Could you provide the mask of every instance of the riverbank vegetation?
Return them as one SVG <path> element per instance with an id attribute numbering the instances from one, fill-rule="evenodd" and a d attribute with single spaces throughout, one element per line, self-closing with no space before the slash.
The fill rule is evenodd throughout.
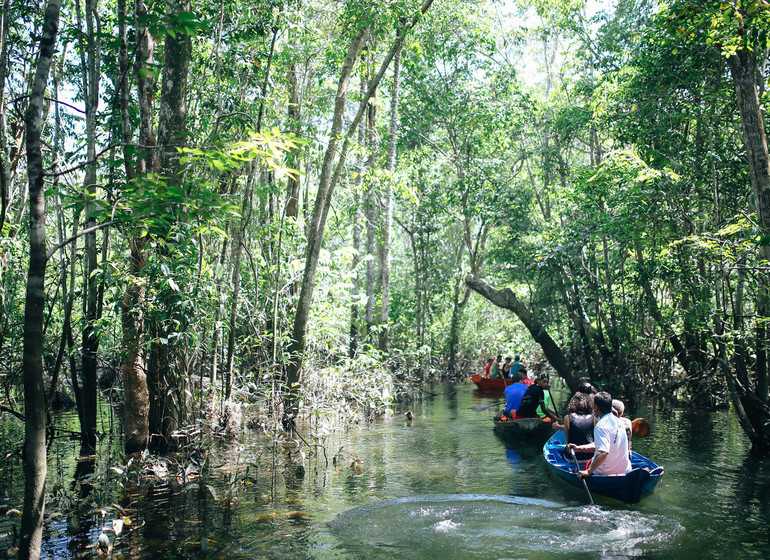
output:
<path id="1" fill-rule="evenodd" d="M 770 178 L 764 106 L 767 100 L 769 4 L 764 0 L 727 2 L 622 0 L 604 4 L 539 0 L 503 2 L 388 1 L 219 3 L 66 1 L 2 5 L 0 68 L 0 275 L 0 380 L 4 421 L 25 419 L 26 502 L 40 505 L 24 514 L 22 551 L 38 547 L 45 476 L 46 415 L 57 392 L 70 396 L 77 407 L 83 454 L 96 447 L 99 392 L 109 390 L 121 408 L 126 452 L 173 450 L 206 409 L 216 411 L 219 426 L 233 425 L 240 403 L 270 403 L 265 420 L 291 435 L 299 420 L 355 410 L 370 418 L 428 380 L 462 380 L 503 349 L 548 362 L 571 386 L 584 377 L 628 398 L 643 393 L 708 409 L 731 405 L 756 450 L 769 449 L 767 320 L 770 315 Z"/>

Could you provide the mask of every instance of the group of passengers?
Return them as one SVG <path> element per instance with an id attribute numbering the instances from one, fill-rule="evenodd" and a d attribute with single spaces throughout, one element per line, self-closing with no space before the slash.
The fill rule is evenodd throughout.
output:
<path id="1" fill-rule="evenodd" d="M 552 421 L 554 429 L 564 429 L 566 445 L 565 454 L 571 457 L 573 451 L 578 461 L 588 461 L 577 475 L 582 478 L 595 474 L 600 475 L 625 474 L 631 470 L 630 458 L 632 426 L 630 420 L 623 416 L 625 407 L 621 400 L 613 400 L 610 394 L 604 391 L 599 392 L 588 382 L 582 383 L 567 406 L 567 413 L 561 423 L 555 413 L 545 406 L 545 391 L 549 389 L 549 378 L 547 373 L 541 373 L 530 387 L 526 387 L 521 379 L 505 389 L 506 407 L 502 414 L 502 418 L 518 419 L 537 417 L 537 407 Z"/>
<path id="2" fill-rule="evenodd" d="M 497 359 L 489 357 L 485 370 L 485 374 L 487 378 L 517 379 L 521 373 L 527 379 L 527 371 L 522 362 L 518 354 L 513 359 L 510 357 L 506 357 L 504 362 L 502 362 L 502 355 L 497 355 Z"/>
<path id="3" fill-rule="evenodd" d="M 578 474 L 581 479 L 593 475 L 623 475 L 631 470 L 631 446 L 632 424 L 628 418 L 623 417 L 625 407 L 622 401 L 612 398 L 610 394 L 604 391 L 598 392 L 588 382 L 584 382 L 569 402 L 563 424 L 554 425 L 554 429 L 564 429 L 566 445 L 565 454 L 569 456 L 573 453 L 579 461 L 588 460 Z"/>
<path id="4" fill-rule="evenodd" d="M 499 419 L 505 421 L 509 419 L 530 418 L 539 417 L 537 410 L 539 407 L 544 416 L 554 422 L 558 422 L 558 416 L 546 406 L 546 393 L 549 389 L 549 376 L 546 372 L 538 374 L 535 380 L 529 379 L 520 369 L 517 381 L 505 388 L 506 406 Z"/>

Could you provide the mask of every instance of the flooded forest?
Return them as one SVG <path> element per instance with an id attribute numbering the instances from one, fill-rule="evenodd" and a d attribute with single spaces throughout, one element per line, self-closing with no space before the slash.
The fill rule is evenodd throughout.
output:
<path id="1" fill-rule="evenodd" d="M 767 140 L 770 8 L 769 0 L 288 0 L 193 2 L 185 0 L 0 0 L 0 554 L 13 558 L 482 558 L 723 557 L 760 558 L 767 545 L 770 426 L 770 159 Z M 496 356 L 519 356 L 532 376 L 549 376 L 558 413 L 584 381 L 626 402 L 626 417 L 646 418 L 653 428 L 632 446 L 669 469 L 655 493 L 639 505 L 584 507 L 585 493 L 572 493 L 545 469 L 542 441 L 502 438 L 491 422 L 503 393 L 490 394 L 469 383 Z M 715 510 L 735 521 L 730 536 L 713 533 Z M 521 528 L 515 546 L 504 539 L 504 518 Z"/>

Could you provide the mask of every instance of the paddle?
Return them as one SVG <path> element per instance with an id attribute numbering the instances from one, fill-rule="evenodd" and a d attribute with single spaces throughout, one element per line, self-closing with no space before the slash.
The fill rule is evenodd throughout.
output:
<path id="1" fill-rule="evenodd" d="M 548 393 L 551 399 L 552 404 L 554 409 L 554 411 L 557 417 L 559 417 L 559 414 L 554 400 L 549 387 L 548 389 Z"/>
<path id="2" fill-rule="evenodd" d="M 636 418 L 631 422 L 632 426 L 632 433 L 635 437 L 644 438 L 648 436 L 651 429 L 649 423 L 645 419 L 641 418 Z"/>
<path id="3" fill-rule="evenodd" d="M 477 411 L 482 411 L 494 406 L 498 406 L 503 405 L 508 403 L 504 400 L 503 402 L 499 402 L 483 405 L 478 405 L 472 408 L 472 410 Z"/>
<path id="4" fill-rule="evenodd" d="M 569 448 L 570 453 L 575 464 L 577 469 L 576 475 L 580 476 L 579 475 L 580 468 L 579 463 L 573 450 L 575 449 Z M 591 493 L 584 478 L 580 478 L 588 495 L 591 505 L 595 504 L 594 503 Z"/>

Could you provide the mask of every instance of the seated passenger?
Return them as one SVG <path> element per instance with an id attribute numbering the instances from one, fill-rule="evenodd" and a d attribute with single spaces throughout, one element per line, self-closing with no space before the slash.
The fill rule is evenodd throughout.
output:
<path id="1" fill-rule="evenodd" d="M 578 391 L 571 399 L 567 407 L 568 414 L 564 416 L 564 424 L 554 424 L 554 429 L 563 428 L 565 433 L 565 441 L 579 446 L 593 444 L 594 439 L 594 427 L 596 420 L 593 414 L 593 396 Z M 589 459 L 593 456 L 593 452 L 576 452 L 577 459 L 582 461 Z M 567 452 L 567 458 L 571 460 L 571 455 Z"/>
<path id="2" fill-rule="evenodd" d="M 505 412 L 509 417 L 513 417 L 520 405 L 523 396 L 527 389 L 527 386 L 525 385 L 521 376 L 517 374 L 517 381 L 505 388 L 506 407 Z"/>
<path id="3" fill-rule="evenodd" d="M 547 373 L 540 373 L 535 383 L 528 387 L 522 398 L 521 402 L 515 416 L 523 418 L 529 418 L 538 417 L 537 408 L 539 407 L 546 416 L 552 420 L 557 422 L 558 418 L 556 414 L 545 406 L 545 391 L 549 386 L 549 377 Z"/>
<path id="4" fill-rule="evenodd" d="M 625 427 L 628 444 L 629 457 L 632 449 L 632 443 L 631 439 L 633 431 L 631 420 L 623 416 L 625 407 L 623 402 L 617 399 L 612 399 L 612 413 L 622 422 Z"/>

